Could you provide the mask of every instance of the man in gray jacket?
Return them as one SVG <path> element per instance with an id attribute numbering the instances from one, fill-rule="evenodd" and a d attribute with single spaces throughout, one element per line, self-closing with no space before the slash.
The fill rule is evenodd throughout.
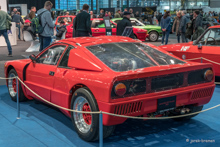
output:
<path id="1" fill-rule="evenodd" d="M 186 41 L 185 32 L 186 34 L 186 25 L 188 21 L 186 16 L 186 12 L 184 9 L 181 14 L 182 14 L 181 21 L 180 19 L 179 32 L 181 33 L 182 43 L 185 43 Z"/>
<path id="2" fill-rule="evenodd" d="M 43 8 L 39 10 L 38 10 L 37 14 L 40 15 L 40 21 L 41 25 L 44 29 L 42 33 L 40 35 L 39 33 L 40 45 L 40 51 L 44 50 L 47 46 L 49 46 L 51 42 L 51 38 L 54 34 L 54 29 L 55 25 L 53 23 L 51 14 L 50 10 L 51 11 L 53 5 L 50 1 L 46 1 L 44 7 L 45 8 Z"/>

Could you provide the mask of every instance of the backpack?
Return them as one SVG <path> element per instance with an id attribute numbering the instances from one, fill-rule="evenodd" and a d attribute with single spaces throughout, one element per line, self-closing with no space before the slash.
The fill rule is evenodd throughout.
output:
<path id="1" fill-rule="evenodd" d="M 35 17 L 31 20 L 31 28 L 33 33 L 35 34 L 39 34 L 43 33 L 44 29 L 46 25 L 46 23 L 44 27 L 42 27 L 41 20 L 41 15 L 45 12 L 47 11 L 45 11 L 43 12 L 37 16 Z"/>

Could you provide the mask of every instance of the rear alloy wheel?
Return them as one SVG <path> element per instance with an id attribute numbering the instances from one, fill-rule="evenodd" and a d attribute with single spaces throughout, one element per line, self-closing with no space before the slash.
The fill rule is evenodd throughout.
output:
<path id="1" fill-rule="evenodd" d="M 201 106 L 197 106 L 189 105 L 191 106 L 187 106 L 184 108 L 189 108 L 190 109 L 190 113 L 188 114 L 193 113 L 203 110 L 201 109 L 203 109 L 203 105 Z M 177 121 L 181 121 L 188 120 L 194 117 L 200 113 L 197 114 L 184 117 L 174 118 L 173 119 Z"/>
<path id="2" fill-rule="evenodd" d="M 9 79 L 8 82 L 8 88 L 9 94 L 12 100 L 16 102 L 17 102 L 17 80 L 15 79 Z M 27 100 L 27 99 L 24 94 L 21 86 L 21 84 L 19 81 L 19 86 L 18 88 L 19 92 L 18 90 L 19 96 L 19 101 L 21 102 Z M 17 76 L 17 71 L 16 73 L 15 69 L 11 69 L 8 74 L 8 78 L 12 78 Z"/>
<path id="3" fill-rule="evenodd" d="M 72 122 L 80 138 L 81 138 L 86 141 L 93 141 L 98 140 L 99 136 L 99 114 L 79 113 L 75 112 L 71 112 L 71 116 Z M 79 111 L 84 111 L 88 112 L 99 111 L 97 103 L 94 97 L 88 88 L 81 88 L 77 90 L 76 91 L 73 95 L 71 103 L 71 109 Z M 115 128 L 115 126 L 103 126 L 103 137 L 105 138 L 111 135 Z"/>
<path id="4" fill-rule="evenodd" d="M 158 40 L 159 36 L 157 32 L 153 31 L 149 33 L 149 40 L 152 42 L 154 42 Z"/>

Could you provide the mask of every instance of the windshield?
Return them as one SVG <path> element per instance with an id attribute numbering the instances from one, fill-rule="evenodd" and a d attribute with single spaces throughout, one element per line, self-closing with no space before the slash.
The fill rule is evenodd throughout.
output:
<path id="1" fill-rule="evenodd" d="M 143 23 L 136 19 L 131 19 L 132 26 L 145 26 Z"/>
<path id="2" fill-rule="evenodd" d="M 186 63 L 168 55 L 161 52 L 146 45 L 139 43 L 110 43 L 108 44 L 104 44 L 86 47 L 90 51 L 105 64 L 110 68 L 115 71 L 119 72 L 133 70 L 144 68 L 161 65 L 180 64 Z"/>

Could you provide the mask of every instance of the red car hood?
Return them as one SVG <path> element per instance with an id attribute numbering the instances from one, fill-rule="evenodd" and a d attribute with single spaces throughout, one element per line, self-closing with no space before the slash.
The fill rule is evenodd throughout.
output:
<path id="1" fill-rule="evenodd" d="M 176 44 L 164 45 L 158 47 L 166 51 L 172 51 L 177 49 L 181 49 L 183 45 L 184 46 L 190 46 L 194 43 L 192 42 L 188 42 L 190 43 L 180 43 Z"/>

